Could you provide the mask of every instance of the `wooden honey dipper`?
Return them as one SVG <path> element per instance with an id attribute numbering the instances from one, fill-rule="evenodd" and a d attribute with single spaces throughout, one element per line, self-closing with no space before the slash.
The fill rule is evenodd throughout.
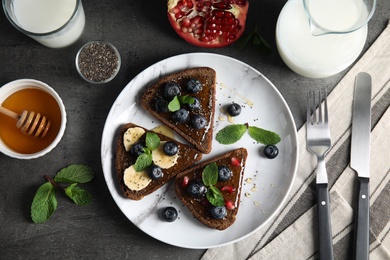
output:
<path id="1" fill-rule="evenodd" d="M 22 133 L 28 135 L 33 135 L 41 138 L 45 137 L 52 123 L 44 116 L 39 113 L 35 113 L 34 111 L 30 111 L 24 110 L 20 115 L 10 110 L 0 106 L 0 112 L 17 120 L 16 126 L 21 129 Z"/>

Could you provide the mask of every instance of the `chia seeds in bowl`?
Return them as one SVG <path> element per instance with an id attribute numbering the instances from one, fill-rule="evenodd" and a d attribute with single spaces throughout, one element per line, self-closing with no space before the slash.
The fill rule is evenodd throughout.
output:
<path id="1" fill-rule="evenodd" d="M 82 78 L 88 82 L 97 84 L 106 83 L 112 80 L 117 74 L 120 68 L 121 64 L 121 60 L 120 55 L 117 49 L 111 43 L 99 41 L 93 41 L 87 43 L 81 47 L 76 56 L 76 67 L 78 72 Z"/>

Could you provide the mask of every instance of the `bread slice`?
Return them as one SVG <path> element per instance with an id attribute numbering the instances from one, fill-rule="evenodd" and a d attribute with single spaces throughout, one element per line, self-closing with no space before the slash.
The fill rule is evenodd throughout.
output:
<path id="1" fill-rule="evenodd" d="M 187 69 L 171 74 L 160 79 L 149 87 L 143 94 L 141 98 L 141 106 L 166 125 L 175 131 L 191 144 L 193 145 L 203 153 L 207 154 L 211 152 L 214 120 L 216 87 L 216 73 L 212 68 L 206 67 L 196 67 Z M 207 122 L 206 127 L 198 130 L 192 127 L 189 122 L 179 123 L 172 119 L 172 112 L 166 112 L 156 111 L 155 106 L 155 101 L 160 98 L 164 98 L 164 86 L 170 82 L 174 82 L 180 85 L 181 96 L 189 95 L 198 99 L 201 105 L 199 111 L 189 111 L 190 118 L 195 114 L 201 114 L 206 118 Z M 197 93 L 189 93 L 184 86 L 184 85 L 189 78 L 198 79 L 202 85 L 202 90 Z M 169 103 L 171 100 L 167 100 Z"/>
<path id="2" fill-rule="evenodd" d="M 117 140 L 116 154 L 115 163 L 119 187 L 124 196 L 133 200 L 141 200 L 145 196 L 155 191 L 171 180 L 178 173 L 191 166 L 202 158 L 202 154 L 196 149 L 190 146 L 181 143 L 177 141 L 175 141 L 178 146 L 178 156 L 176 164 L 167 169 L 163 169 L 163 177 L 157 180 L 153 180 L 144 188 L 138 191 L 132 190 L 127 187 L 124 182 L 124 173 L 127 168 L 135 164 L 137 157 L 133 155 L 130 151 L 126 151 L 123 139 L 127 129 L 137 127 L 144 129 L 145 133 L 140 138 L 141 141 L 145 140 L 146 133 L 148 130 L 142 127 L 132 123 L 128 123 L 121 127 Z M 158 133 L 156 133 L 159 137 L 161 141 L 172 141 L 173 139 Z"/>
<path id="3" fill-rule="evenodd" d="M 208 227 L 220 230 L 223 230 L 231 226 L 235 221 L 239 209 L 241 192 L 242 185 L 245 165 L 247 156 L 247 150 L 244 148 L 240 148 L 201 163 L 178 174 L 175 179 L 175 191 L 182 202 L 186 206 L 196 219 Z M 205 167 L 214 161 L 218 166 L 223 165 L 228 166 L 233 173 L 231 178 L 227 181 L 223 182 L 218 181 L 214 186 L 220 189 L 226 202 L 227 199 L 233 202 L 234 208 L 235 209 L 227 210 L 227 215 L 222 219 L 217 219 L 212 216 L 210 212 L 210 207 L 212 207 L 205 196 L 198 198 L 194 198 L 187 190 L 188 185 L 183 185 L 186 183 L 185 178 L 189 178 L 189 181 L 196 180 L 202 180 L 202 173 Z M 230 186 L 234 191 L 230 193 L 222 188 Z M 236 158 L 239 165 L 235 165 L 232 162 L 232 158 Z"/>

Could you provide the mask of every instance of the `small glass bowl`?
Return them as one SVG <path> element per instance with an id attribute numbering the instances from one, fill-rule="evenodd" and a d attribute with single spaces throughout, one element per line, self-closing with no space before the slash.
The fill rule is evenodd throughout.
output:
<path id="1" fill-rule="evenodd" d="M 120 69 L 121 63 L 121 58 L 119 52 L 115 46 L 108 42 L 98 41 L 91 41 L 82 46 L 78 52 L 75 61 L 77 70 L 80 76 L 86 81 L 90 83 L 97 84 L 101 84 L 110 82 L 116 76 Z"/>

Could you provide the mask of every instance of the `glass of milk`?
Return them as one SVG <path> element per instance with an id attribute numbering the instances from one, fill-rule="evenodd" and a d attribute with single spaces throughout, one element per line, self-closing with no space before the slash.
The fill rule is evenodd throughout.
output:
<path id="1" fill-rule="evenodd" d="M 85 24 L 85 16 L 81 0 L 2 0 L 3 8 L 7 18 L 15 28 L 44 45 L 51 48 L 60 48 L 68 46 L 75 42 L 79 38 L 83 31 Z"/>
<path id="2" fill-rule="evenodd" d="M 375 10 L 376 0 L 288 0 L 281 12 L 278 18 L 276 29 L 276 41 L 278 50 L 282 59 L 289 68 L 298 74 L 306 77 L 315 78 L 323 78 L 335 75 L 349 67 L 359 56 L 366 42 L 368 28 L 367 23 L 372 16 Z"/>

